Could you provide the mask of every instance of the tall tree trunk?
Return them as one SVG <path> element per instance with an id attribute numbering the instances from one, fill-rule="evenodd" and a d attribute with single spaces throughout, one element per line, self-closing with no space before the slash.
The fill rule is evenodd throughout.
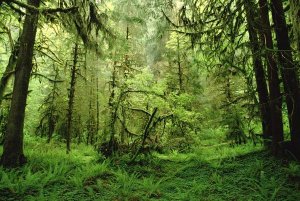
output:
<path id="1" fill-rule="evenodd" d="M 58 69 L 55 69 L 56 74 L 55 75 L 55 79 L 54 77 L 55 82 L 53 82 L 52 92 L 51 96 L 50 115 L 48 121 L 48 136 L 47 143 L 50 143 L 51 140 L 54 132 L 57 121 L 58 115 L 57 117 L 56 110 L 55 101 L 58 94 L 57 92 L 58 88 L 57 85 L 59 84 L 55 81 L 58 80 L 59 73 Z"/>
<path id="2" fill-rule="evenodd" d="M 31 13 L 27 10 L 20 42 L 20 49 L 16 65 L 16 69 L 14 85 L 10 112 L 9 112 L 7 132 L 5 136 L 5 140 L 3 150 L 3 154 L 1 158 L 1 162 L 4 167 L 14 167 L 19 166 L 26 163 L 26 158 L 23 151 L 23 132 L 25 112 L 28 88 L 29 84 L 30 76 L 32 69 L 32 62 L 35 40 L 37 30 L 38 20 L 38 13 Z M 40 0 L 28 0 L 28 4 L 39 8 Z"/>
<path id="3" fill-rule="evenodd" d="M 282 101 L 280 89 L 280 84 L 278 72 L 278 68 L 272 51 L 273 47 L 273 43 L 270 23 L 269 18 L 269 13 L 268 4 L 267 0 L 259 0 L 260 13 L 261 19 L 261 26 L 262 24 L 261 31 L 263 36 L 263 40 L 266 51 L 265 55 L 267 63 L 269 88 L 270 98 L 270 105 L 271 123 L 270 127 L 272 135 L 272 146 L 273 154 L 277 155 L 278 149 L 278 142 L 283 141 L 284 138 L 283 135 L 282 108 Z"/>
<path id="4" fill-rule="evenodd" d="M 71 142 L 72 134 L 71 130 L 72 128 L 72 123 L 73 111 L 75 94 L 76 76 L 77 67 L 78 59 L 78 46 L 77 41 L 74 48 L 73 66 L 72 64 L 71 73 L 71 77 L 69 93 L 68 108 L 67 119 L 66 136 L 66 140 L 67 152 L 68 154 L 71 150 L 70 146 Z"/>
<path id="5" fill-rule="evenodd" d="M 93 85 L 94 79 L 92 75 L 91 80 L 90 86 L 89 107 L 89 115 L 88 124 L 87 141 L 87 146 L 88 144 L 93 145 L 94 143 L 95 129 L 95 119 L 94 112 L 93 101 L 95 100 L 94 98 Z"/>
<path id="6" fill-rule="evenodd" d="M 114 62 L 112 75 L 111 88 L 111 92 L 109 100 L 109 105 L 111 112 L 110 120 L 109 124 L 110 128 L 110 133 L 109 150 L 109 155 L 113 154 L 115 146 L 115 137 L 114 139 L 115 133 L 115 122 L 116 124 L 118 106 L 115 101 L 116 80 L 116 73 L 117 75 L 116 68 L 117 62 Z"/>
<path id="7" fill-rule="evenodd" d="M 254 17 L 256 16 L 255 13 L 253 4 L 252 0 L 246 0 L 245 3 L 246 16 L 247 20 L 247 24 L 251 48 L 253 59 L 253 64 L 255 75 L 258 95 L 260 108 L 261 117 L 262 123 L 263 135 L 264 139 L 267 139 L 271 137 L 270 128 L 271 118 L 269 104 L 269 100 L 267 87 L 263 65 L 260 54 L 259 50 L 261 49 L 259 42 L 259 41 L 256 30 L 255 21 Z"/>
<path id="8" fill-rule="evenodd" d="M 298 70 L 293 60 L 292 55 L 289 36 L 288 33 L 288 29 L 286 23 L 285 16 L 283 8 L 283 4 L 281 0 L 271 0 L 271 5 L 272 15 L 275 27 L 276 39 L 279 52 L 279 61 L 281 64 L 282 68 L 281 72 L 282 74 L 285 92 L 289 119 L 290 125 L 291 139 L 292 143 L 297 149 L 298 154 L 300 155 L 300 109 L 299 84 L 297 70 Z"/>

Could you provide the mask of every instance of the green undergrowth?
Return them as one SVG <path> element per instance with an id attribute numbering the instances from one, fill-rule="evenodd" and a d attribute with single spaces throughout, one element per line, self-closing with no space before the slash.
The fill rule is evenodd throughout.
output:
<path id="1" fill-rule="evenodd" d="M 289 163 L 273 158 L 260 147 L 255 147 L 249 144 L 231 148 L 227 145 L 211 146 L 204 146 L 196 149 L 191 153 L 185 154 L 174 151 L 167 154 L 153 154 L 152 157 L 140 156 L 135 163 L 127 164 L 130 158 L 126 156 L 119 156 L 109 160 L 101 157 L 90 147 L 74 144 L 71 154 L 67 155 L 63 144 L 53 142 L 45 145 L 44 140 L 26 137 L 25 150 L 29 161 L 24 167 L 12 170 L 6 170 L 0 167 L 0 200 L 36 200 L 40 201 L 45 200 L 109 200 L 118 201 L 127 200 L 131 201 L 148 200 L 213 200 L 263 200 L 289 200 L 293 201 L 300 200 L 300 165 L 294 162 Z"/>

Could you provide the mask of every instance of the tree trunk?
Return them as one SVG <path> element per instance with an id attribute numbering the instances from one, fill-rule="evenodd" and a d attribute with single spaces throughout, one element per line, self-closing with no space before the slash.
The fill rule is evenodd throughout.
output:
<path id="1" fill-rule="evenodd" d="M 99 93 L 99 81 L 97 76 L 96 80 L 97 84 L 96 82 L 96 89 L 97 93 L 96 98 L 97 99 L 96 102 L 96 137 L 95 141 L 97 141 L 99 129 L 100 118 L 99 113 L 100 108 Z"/>
<path id="2" fill-rule="evenodd" d="M 20 44 L 20 51 L 18 55 L 13 92 L 11 104 L 11 108 L 9 113 L 8 122 L 7 132 L 5 136 L 5 140 L 3 150 L 3 154 L 1 158 L 1 162 L 4 167 L 16 167 L 26 163 L 26 158 L 23 152 L 23 132 L 25 112 L 28 88 L 29 84 L 30 76 L 32 69 L 32 62 L 34 47 L 35 39 L 37 30 L 38 20 L 38 13 L 30 13 L 27 9 L 27 14 L 24 21 L 23 30 L 21 37 Z M 39 8 L 40 0 L 28 0 L 28 4 Z"/>
<path id="3" fill-rule="evenodd" d="M 177 36 L 177 58 L 178 72 L 179 88 L 179 95 L 182 91 L 183 93 L 183 70 L 181 64 L 180 48 L 180 43 L 179 36 Z"/>
<path id="4" fill-rule="evenodd" d="M 148 137 L 150 133 L 151 129 L 151 125 L 154 120 L 155 114 L 157 113 L 158 109 L 159 108 L 154 108 L 153 112 L 150 117 L 146 126 L 144 132 L 142 136 L 142 142 L 141 144 L 134 155 L 130 161 L 131 164 L 136 158 L 141 151 L 144 147 L 146 140 Z"/>
<path id="5" fill-rule="evenodd" d="M 19 53 L 19 48 L 20 36 L 17 41 L 13 47 L 9 60 L 9 61 L 6 67 L 5 72 L 4 72 L 2 77 L 0 81 L 0 105 L 2 104 L 3 96 L 8 82 L 10 78 L 14 73 L 15 66 L 17 61 L 17 57 Z"/>
<path id="6" fill-rule="evenodd" d="M 274 21 L 276 37 L 279 54 L 278 53 L 280 63 L 282 68 L 281 72 L 282 74 L 285 92 L 289 119 L 291 136 L 291 140 L 295 147 L 299 148 L 298 155 L 300 152 L 300 107 L 299 100 L 300 102 L 299 91 L 299 85 L 297 72 L 297 68 L 293 60 L 292 55 L 289 36 L 284 13 L 282 1 L 280 0 L 271 0 L 271 6 L 273 21 Z"/>
<path id="7" fill-rule="evenodd" d="M 290 0 L 291 18 L 291 20 L 293 24 L 293 31 L 295 40 L 297 45 L 298 51 L 298 56 L 300 56 L 300 1 L 298 0 Z"/>
<path id="8" fill-rule="evenodd" d="M 253 12 L 254 7 L 252 1 L 245 1 L 245 8 L 246 12 L 247 24 L 251 48 L 253 60 L 253 64 L 255 75 L 256 82 L 259 101 L 262 124 L 263 134 L 264 139 L 267 139 L 271 137 L 270 128 L 271 118 L 269 104 L 269 100 L 267 87 L 263 65 L 260 54 L 260 52 L 258 52 L 261 48 L 259 42 L 259 41 L 255 27 L 255 21 L 254 17 L 256 16 L 254 10 Z"/>
<path id="9" fill-rule="evenodd" d="M 117 79 L 116 76 L 117 72 L 116 71 L 116 62 L 114 62 L 113 70 L 112 75 L 111 88 L 111 92 L 109 100 L 109 106 L 111 111 L 110 124 L 110 133 L 109 150 L 109 155 L 113 154 L 115 150 L 114 151 L 115 145 L 115 125 L 117 117 L 117 114 L 118 106 L 115 101 L 116 80 Z"/>
<path id="10" fill-rule="evenodd" d="M 282 110 L 282 101 L 280 89 L 280 84 L 278 72 L 278 68 L 273 54 L 271 50 L 273 49 L 273 43 L 270 23 L 269 18 L 269 13 L 268 4 L 267 0 L 259 0 L 260 13 L 261 19 L 261 24 L 262 26 L 260 30 L 263 36 L 264 45 L 266 50 L 265 56 L 267 63 L 269 88 L 270 98 L 270 105 L 271 123 L 270 127 L 272 135 L 272 148 L 273 154 L 277 155 L 278 149 L 278 142 L 283 141 L 283 133 Z"/>
<path id="11" fill-rule="evenodd" d="M 77 41 L 74 48 L 74 53 L 73 64 L 71 70 L 71 77 L 69 93 L 68 108 L 67 120 L 66 135 L 66 140 L 67 152 L 68 154 L 71 150 L 70 146 L 71 142 L 71 133 L 73 112 L 75 93 L 76 76 L 78 57 L 78 46 Z"/>

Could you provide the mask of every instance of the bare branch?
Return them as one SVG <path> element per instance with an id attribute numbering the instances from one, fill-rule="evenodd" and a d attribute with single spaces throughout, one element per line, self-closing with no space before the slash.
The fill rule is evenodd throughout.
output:
<path id="1" fill-rule="evenodd" d="M 131 108 L 127 107 L 127 109 L 134 111 L 141 112 L 149 116 L 151 116 L 151 114 L 149 112 L 142 109 L 136 108 Z"/>

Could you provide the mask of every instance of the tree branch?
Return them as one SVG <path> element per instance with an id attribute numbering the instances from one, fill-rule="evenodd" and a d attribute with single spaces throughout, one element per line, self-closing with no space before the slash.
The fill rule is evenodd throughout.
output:
<path id="1" fill-rule="evenodd" d="M 62 80 L 56 80 L 49 78 L 46 76 L 39 73 L 32 73 L 32 76 L 39 76 L 46 79 L 51 82 L 57 82 L 55 83 L 65 82 Z"/>
<path id="2" fill-rule="evenodd" d="M 146 114 L 146 115 L 151 116 L 151 114 L 149 112 L 142 109 L 136 108 L 131 108 L 127 107 L 127 109 L 134 111 L 140 112 Z"/>
<path id="3" fill-rule="evenodd" d="M 13 5 L 9 3 L 7 5 L 13 10 L 19 14 L 19 15 L 23 16 L 26 14 L 18 8 L 17 8 Z"/>
<path id="4" fill-rule="evenodd" d="M 145 128 L 144 133 L 142 137 L 142 143 L 139 148 L 136 152 L 134 156 L 132 158 L 130 162 L 131 164 L 134 161 L 143 148 L 144 148 L 145 142 L 149 135 L 152 128 L 151 125 L 154 119 L 155 115 L 157 112 L 158 108 L 154 108 L 153 112 L 150 117 L 148 122 Z"/>
<path id="5" fill-rule="evenodd" d="M 117 118 L 120 122 L 124 128 L 125 132 L 128 132 L 126 133 L 132 136 L 138 136 L 138 137 L 142 136 L 142 135 L 134 133 L 130 131 L 129 130 L 126 126 L 124 122 L 123 122 L 119 116 L 117 116 Z"/>
<path id="6" fill-rule="evenodd" d="M 78 7 L 77 6 L 68 8 L 37 8 L 34 6 L 32 6 L 17 0 L 2 0 L 1 3 L 4 2 L 8 4 L 9 6 L 12 2 L 13 3 L 19 6 L 27 9 L 31 12 L 39 12 L 43 14 L 50 14 L 60 12 L 65 13 L 77 11 Z"/>

